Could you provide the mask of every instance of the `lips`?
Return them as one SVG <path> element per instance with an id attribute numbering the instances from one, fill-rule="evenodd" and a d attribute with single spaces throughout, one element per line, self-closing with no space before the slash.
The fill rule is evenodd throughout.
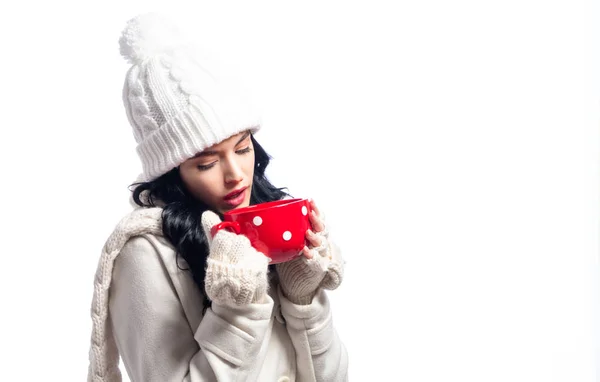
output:
<path id="1" fill-rule="evenodd" d="M 228 200 L 234 199 L 238 196 L 243 192 L 245 191 L 247 187 L 243 187 L 230 193 L 226 195 L 223 199 L 227 201 Z"/>
<path id="2" fill-rule="evenodd" d="M 241 204 L 243 203 L 246 198 L 247 187 L 242 188 L 244 189 L 240 189 L 233 192 L 229 194 L 223 198 L 224 206 L 228 209 L 232 209 L 237 207 Z"/>

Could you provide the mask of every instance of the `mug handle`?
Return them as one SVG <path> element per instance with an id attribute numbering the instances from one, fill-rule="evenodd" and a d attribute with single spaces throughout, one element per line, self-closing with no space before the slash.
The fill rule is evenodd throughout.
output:
<path id="1" fill-rule="evenodd" d="M 241 232 L 241 228 L 239 222 L 235 221 L 225 221 L 214 225 L 211 229 L 211 234 L 213 238 L 219 230 L 224 229 L 229 229 L 235 233 L 238 234 L 242 233 Z"/>

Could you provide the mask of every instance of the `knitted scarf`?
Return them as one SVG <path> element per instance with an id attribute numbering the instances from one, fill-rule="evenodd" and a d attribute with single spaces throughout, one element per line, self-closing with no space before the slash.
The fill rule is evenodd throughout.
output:
<path id="1" fill-rule="evenodd" d="M 119 355 L 108 314 L 109 306 L 109 291 L 114 263 L 116 258 L 127 241 L 132 237 L 148 233 L 163 236 L 162 227 L 162 208 L 158 207 L 151 208 L 138 208 L 122 218 L 104 245 L 99 261 L 94 282 L 94 291 L 91 309 L 91 316 L 93 323 L 89 356 L 88 382 L 121 382 L 122 378 L 119 368 Z"/>

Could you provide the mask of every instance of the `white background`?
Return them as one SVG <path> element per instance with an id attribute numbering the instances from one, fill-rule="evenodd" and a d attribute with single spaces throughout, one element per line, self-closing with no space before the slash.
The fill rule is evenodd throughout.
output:
<path id="1" fill-rule="evenodd" d="M 0 87 L 2 238 L 0 345 L 3 356 L 0 381 L 85 381 L 91 323 L 89 312 L 95 268 L 104 240 L 128 209 L 128 186 L 140 170 L 134 140 L 120 99 L 127 63 L 119 56 L 117 40 L 126 20 L 146 10 L 166 10 L 188 22 L 199 43 L 239 66 L 264 108 L 264 126 L 257 138 L 274 158 L 267 174 L 277 186 L 287 186 L 295 196 L 313 196 L 326 214 L 347 261 L 346 281 L 331 295 L 335 324 L 349 352 L 351 381 L 591 382 L 596 380 L 598 332 L 598 154 L 600 109 L 599 4 L 572 0 L 341 2 L 319 1 L 223 1 L 163 2 L 121 1 L 119 7 L 93 2 L 17 2 L 0 10 Z"/>

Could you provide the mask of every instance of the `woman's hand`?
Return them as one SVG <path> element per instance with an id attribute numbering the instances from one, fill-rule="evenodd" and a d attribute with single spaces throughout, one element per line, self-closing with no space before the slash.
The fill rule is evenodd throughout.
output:
<path id="1" fill-rule="evenodd" d="M 325 229 L 325 224 L 324 217 L 316 205 L 316 203 L 311 199 L 309 203 L 311 211 L 309 215 L 309 219 L 312 229 L 308 229 L 305 235 L 306 239 L 310 243 L 310 247 L 306 246 L 303 248 L 302 253 L 306 258 L 310 259 L 317 255 L 327 256 L 331 261 L 331 254 L 326 253 L 321 255 L 321 253 L 328 250 L 328 233 Z"/>
<path id="2" fill-rule="evenodd" d="M 219 230 L 212 239 L 211 234 L 211 228 L 222 221 L 214 212 L 208 210 L 203 213 L 201 220 L 203 229 L 208 241 L 210 253 L 207 259 L 207 266 L 205 278 L 205 289 L 208 298 L 218 304 L 229 304 L 242 305 L 264 301 L 268 288 L 268 280 L 267 275 L 269 259 L 252 247 L 248 238 L 243 235 L 238 235 L 225 229 Z"/>
<path id="3" fill-rule="evenodd" d="M 283 294 L 294 303 L 302 305 L 310 304 L 319 287 L 332 290 L 339 286 L 343 277 L 343 263 L 338 247 L 331 244 L 324 217 L 312 199 L 310 203 L 311 211 L 309 217 L 312 228 L 306 232 L 306 238 L 309 244 L 302 251 L 302 256 L 288 262 L 280 263 L 276 265 Z"/>

